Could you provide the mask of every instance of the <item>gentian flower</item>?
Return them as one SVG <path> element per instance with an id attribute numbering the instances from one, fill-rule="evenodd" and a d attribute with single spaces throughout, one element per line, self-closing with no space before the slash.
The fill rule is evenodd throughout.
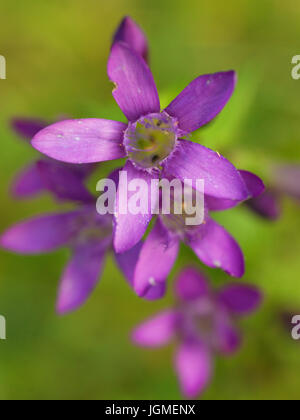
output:
<path id="1" fill-rule="evenodd" d="M 89 194 L 84 186 L 84 182 L 95 168 L 95 165 L 76 165 L 63 163 L 47 158 L 43 157 L 31 163 L 21 170 L 16 176 L 12 186 L 12 192 L 15 198 L 22 199 L 34 197 L 46 191 L 52 193 L 59 201 L 63 200 L 86 201 Z M 23 139 L 29 141 L 42 129 L 46 127 L 48 123 L 44 121 L 36 119 L 16 118 L 11 121 L 11 125 L 14 131 Z M 76 184 L 76 189 L 72 188 Z"/>
<path id="2" fill-rule="evenodd" d="M 277 165 L 273 168 L 270 181 L 270 185 L 264 193 L 257 197 L 249 200 L 245 203 L 250 209 L 263 218 L 270 220 L 277 220 L 281 214 L 281 204 L 282 200 L 285 196 L 300 203 L 300 165 L 294 164 L 287 164 L 285 165 Z"/>
<path id="3" fill-rule="evenodd" d="M 19 254 L 32 255 L 51 252 L 63 247 L 68 247 L 71 251 L 72 256 L 63 273 L 59 290 L 57 304 L 57 310 L 60 315 L 75 310 L 85 302 L 92 292 L 97 284 L 107 253 L 112 250 L 112 215 L 101 216 L 96 211 L 95 199 L 86 190 L 86 203 L 82 202 L 80 206 L 75 210 L 42 215 L 20 223 L 8 229 L 0 238 L 0 246 L 5 249 Z M 151 289 L 146 298 L 151 300 L 161 294 L 161 286 Z M 126 280 L 132 286 L 131 271 L 133 267 L 124 265 L 124 272 Z M 77 180 L 68 178 L 70 191 L 80 191 Z M 117 171 L 109 176 L 117 182 Z M 85 196 L 82 192 L 82 201 Z"/>
<path id="4" fill-rule="evenodd" d="M 141 39 L 137 42 L 131 21 L 126 20 L 117 32 L 111 51 L 108 63 L 108 77 L 115 85 L 113 96 L 128 120 L 127 124 L 120 122 L 95 118 L 91 119 L 70 120 L 59 122 L 40 131 L 32 141 L 33 147 L 51 158 L 61 161 L 76 164 L 91 163 L 123 158 L 128 158 L 124 168 L 128 175 L 128 182 L 132 179 L 142 179 L 150 185 L 152 179 L 167 178 L 188 179 L 192 181 L 203 179 L 205 183 L 205 194 L 212 198 L 239 202 L 249 198 L 249 192 L 239 171 L 226 159 L 210 149 L 187 139 L 188 135 L 213 120 L 221 111 L 232 95 L 236 81 L 235 71 L 223 72 L 201 76 L 188 85 L 165 109 L 161 110 L 157 89 L 151 72 L 145 60 L 145 39 Z M 144 235 L 152 218 L 150 207 L 145 214 L 120 214 L 117 210 L 115 216 L 114 245 L 117 252 L 122 253 L 136 245 Z M 120 183 L 117 197 L 123 197 L 124 185 Z"/>
<path id="5" fill-rule="evenodd" d="M 191 248 L 199 259 L 206 265 L 212 268 L 220 268 L 230 275 L 236 277 L 243 277 L 245 270 L 244 256 L 237 242 L 223 227 L 212 219 L 210 212 L 228 209 L 236 206 L 239 202 L 205 197 L 204 220 L 202 224 L 194 226 L 187 225 L 185 214 L 159 215 L 152 230 L 146 239 L 130 250 L 121 254 L 117 258 L 120 266 L 124 268 L 129 259 L 134 267 L 132 271 L 132 283 L 138 296 L 142 297 L 150 293 L 153 286 L 160 289 L 162 295 L 156 295 L 161 298 L 166 288 L 166 280 L 177 258 L 181 241 Z M 256 197 L 263 192 L 264 186 L 261 180 L 252 173 L 245 171 L 238 171 L 246 184 L 250 196 Z"/>
<path id="6" fill-rule="evenodd" d="M 173 339 L 177 339 L 178 343 L 174 361 L 175 369 L 177 373 L 183 395 L 189 398 L 194 398 L 203 392 L 211 379 L 214 369 L 213 365 L 215 354 L 230 355 L 237 351 L 241 344 L 241 334 L 236 324 L 236 317 L 248 315 L 257 309 L 261 302 L 262 296 L 259 290 L 253 286 L 242 284 L 229 284 L 217 291 L 211 290 L 205 277 L 194 268 L 186 268 L 181 273 L 175 285 L 175 292 L 177 300 L 175 307 L 163 311 L 138 326 L 132 333 L 132 339 L 135 344 L 143 347 L 156 348 L 166 345 Z"/>

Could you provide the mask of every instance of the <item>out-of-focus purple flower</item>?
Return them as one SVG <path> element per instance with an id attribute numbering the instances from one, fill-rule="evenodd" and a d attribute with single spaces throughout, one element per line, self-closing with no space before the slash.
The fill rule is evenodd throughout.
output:
<path id="1" fill-rule="evenodd" d="M 12 192 L 15 198 L 22 199 L 34 197 L 46 191 L 51 192 L 57 199 L 61 200 L 86 201 L 88 193 L 84 186 L 84 182 L 96 166 L 90 164 L 84 165 L 75 165 L 60 162 L 44 157 L 33 162 L 21 170 L 16 176 L 12 186 Z M 39 131 L 47 126 L 47 122 L 35 119 L 16 118 L 11 121 L 11 125 L 14 131 L 23 139 L 29 142 Z M 76 184 L 76 190 L 71 188 Z"/>
<path id="2" fill-rule="evenodd" d="M 143 31 L 137 23 L 130 17 L 126 16 L 121 22 L 113 38 L 113 45 L 119 42 L 123 42 L 125 43 L 143 57 L 146 62 L 148 61 L 149 57 L 149 51 L 148 42 L 146 37 Z"/>
<path id="3" fill-rule="evenodd" d="M 19 223 L 10 228 L 0 236 L 0 246 L 4 249 L 20 254 L 32 255 L 50 252 L 66 246 L 71 250 L 72 256 L 62 276 L 57 303 L 57 310 L 60 315 L 74 310 L 83 304 L 90 295 L 97 284 L 107 253 L 112 250 L 113 232 L 111 215 L 99 215 L 96 210 L 95 199 L 88 191 L 81 190 L 81 185 L 76 178 L 72 178 L 68 172 L 61 172 L 54 175 L 58 178 L 56 184 L 60 184 L 59 176 L 64 176 L 68 177 L 68 186 L 76 199 L 80 193 L 82 204 L 75 210 L 43 215 Z M 132 273 L 134 269 L 132 260 L 126 255 L 126 263 L 119 264 L 128 283 L 133 289 L 133 278 Z M 155 299 L 161 295 L 161 285 L 154 288 L 144 297 L 149 300 Z M 118 184 L 118 169 L 109 176 Z M 123 258 L 120 254 L 115 256 L 118 262 Z M 43 166 L 48 162 L 42 162 Z"/>
<path id="4" fill-rule="evenodd" d="M 254 286 L 242 284 L 230 284 L 217 291 L 211 290 L 205 277 L 199 272 L 192 268 L 187 268 L 180 274 L 175 286 L 175 293 L 178 301 L 175 307 L 162 312 L 138 326 L 133 332 L 132 337 L 134 343 L 142 347 L 155 348 L 166 345 L 173 339 L 177 339 L 178 343 L 174 360 L 174 364 L 178 377 L 183 395 L 189 398 L 195 398 L 204 391 L 212 376 L 214 368 L 213 363 L 215 354 L 231 355 L 239 349 L 241 342 L 241 334 L 236 324 L 236 317 L 248 315 L 256 310 L 262 302 L 262 296 L 259 290 Z"/>
<path id="5" fill-rule="evenodd" d="M 186 222 L 187 214 L 160 214 L 151 232 L 143 243 L 129 251 L 134 264 L 133 281 L 134 289 L 138 296 L 142 297 L 149 294 L 153 286 L 158 290 L 159 286 L 162 295 L 157 295 L 157 298 L 161 297 L 166 289 L 166 280 L 177 258 L 181 241 L 191 248 L 199 259 L 206 265 L 212 268 L 220 268 L 231 276 L 240 278 L 244 275 L 245 269 L 244 256 L 236 240 L 219 224 L 212 219 L 210 211 L 224 210 L 236 206 L 239 202 L 205 197 L 204 221 L 201 225 L 189 226 Z M 254 197 L 260 194 L 264 189 L 264 185 L 258 177 L 246 171 L 239 171 L 248 187 L 249 193 Z M 124 257 L 129 253 L 125 253 L 121 259 L 122 262 Z"/>
<path id="6" fill-rule="evenodd" d="M 130 179 L 141 179 L 150 184 L 152 179 L 165 178 L 176 178 L 184 181 L 188 178 L 192 181 L 203 179 L 205 183 L 205 193 L 213 199 L 229 200 L 232 204 L 248 199 L 251 195 L 239 171 L 226 159 L 210 149 L 186 139 L 188 135 L 209 122 L 219 114 L 231 97 L 236 83 L 236 75 L 234 71 L 222 72 L 198 77 L 175 98 L 168 107 L 161 111 L 158 93 L 151 71 L 140 53 L 146 44 L 132 27 L 136 27 L 131 20 L 125 19 L 118 31 L 112 47 L 108 63 L 108 76 L 115 85 L 113 96 L 128 120 L 127 124 L 110 120 L 96 119 L 66 120 L 52 125 L 40 131 L 34 138 L 32 142 L 33 147 L 50 157 L 61 161 L 78 164 L 105 161 L 128 157 L 127 163 L 124 168 Z M 135 246 L 142 238 L 152 217 L 150 209 L 146 214 L 124 215 L 116 212 L 115 219 L 114 245 L 117 252 L 122 253 Z M 124 196 L 121 184 L 117 195 Z M 135 42 L 143 47 L 134 46 Z"/>
<path id="7" fill-rule="evenodd" d="M 285 165 L 276 165 L 273 169 L 270 181 L 270 185 L 263 194 L 256 198 L 248 200 L 245 204 L 253 211 L 257 214 L 266 219 L 273 220 L 277 220 L 281 215 L 281 204 L 282 200 L 285 196 L 290 198 L 299 202 L 300 198 L 300 164 L 287 164 Z"/>

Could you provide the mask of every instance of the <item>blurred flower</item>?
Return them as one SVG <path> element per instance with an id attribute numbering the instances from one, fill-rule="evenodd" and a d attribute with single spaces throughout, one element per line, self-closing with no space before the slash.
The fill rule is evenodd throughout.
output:
<path id="1" fill-rule="evenodd" d="M 273 220 L 277 220 L 281 214 L 281 202 L 285 195 L 293 200 L 300 201 L 300 165 L 294 164 L 288 164 L 286 165 L 278 165 L 273 168 L 272 174 L 270 182 L 270 186 L 263 194 L 256 198 L 248 200 L 245 204 L 253 211 L 257 214 L 266 219 Z"/>
<path id="2" fill-rule="evenodd" d="M 0 246 L 5 249 L 19 254 L 34 255 L 54 251 L 65 246 L 71 249 L 72 257 L 63 274 L 60 285 L 57 303 L 57 312 L 63 314 L 75 310 L 85 302 L 96 286 L 106 255 L 112 248 L 112 219 L 111 215 L 101 216 L 96 212 L 95 199 L 86 190 L 84 204 L 84 194 L 77 180 L 69 177 L 68 181 L 69 189 L 78 195 L 81 190 L 82 205 L 76 210 L 56 213 L 39 216 L 15 225 L 7 230 L 0 238 Z M 131 286 L 131 280 L 130 273 L 131 267 L 124 266 L 124 274 Z M 117 182 L 117 171 L 109 176 Z M 153 290 L 146 298 L 152 300 Z"/>
<path id="3" fill-rule="evenodd" d="M 155 298 L 160 298 L 166 293 L 166 280 L 177 258 L 181 241 L 191 248 L 199 259 L 206 265 L 213 268 L 220 268 L 233 277 L 243 277 L 245 269 L 244 256 L 238 244 L 232 236 L 220 225 L 211 218 L 210 211 L 223 210 L 236 206 L 239 202 L 205 197 L 204 220 L 202 224 L 193 226 L 186 225 L 186 214 L 178 214 L 160 215 L 146 240 L 118 257 L 118 262 L 122 268 L 130 259 L 133 268 L 131 274 L 132 281 L 136 294 L 141 297 L 147 296 L 155 288 Z M 264 186 L 260 179 L 248 171 L 239 171 L 250 193 L 254 197 L 263 192 Z"/>
<path id="4" fill-rule="evenodd" d="M 150 69 L 140 54 L 144 52 L 146 42 L 133 22 L 127 18 L 117 32 L 111 51 L 108 63 L 108 75 L 115 85 L 113 96 L 128 120 L 127 124 L 110 120 L 96 119 L 70 120 L 59 122 L 48 127 L 36 134 L 32 142 L 33 147 L 50 157 L 61 161 L 78 164 L 104 161 L 128 157 L 127 163 L 124 168 L 128 175 L 128 181 L 141 179 L 150 184 L 153 179 L 166 178 L 176 178 L 184 181 L 188 179 L 193 182 L 202 178 L 205 183 L 205 193 L 212 198 L 238 202 L 248 199 L 251 195 L 239 171 L 226 159 L 215 152 L 201 145 L 185 139 L 188 135 L 209 122 L 221 112 L 233 93 L 236 80 L 235 72 L 231 71 L 201 76 L 196 79 L 165 109 L 161 111 L 157 89 Z M 152 217 L 150 208 L 146 214 L 115 214 L 114 245 L 117 252 L 125 252 L 137 244 L 143 236 Z M 121 183 L 118 192 L 119 197 L 124 196 Z"/>
<path id="5" fill-rule="evenodd" d="M 256 287 L 243 284 L 230 284 L 217 291 L 210 290 L 207 280 L 201 273 L 192 268 L 187 268 L 181 272 L 175 286 L 175 293 L 178 301 L 175 307 L 162 312 L 138 326 L 133 332 L 132 337 L 134 343 L 140 346 L 154 348 L 166 345 L 173 339 L 177 338 L 178 344 L 175 356 L 174 363 L 180 384 L 182 393 L 189 398 L 193 398 L 202 393 L 211 379 L 213 372 L 213 359 L 216 354 L 230 355 L 238 350 L 241 344 L 241 335 L 236 323 L 236 316 L 245 316 L 257 310 L 262 300 L 262 295 Z"/>
<path id="6" fill-rule="evenodd" d="M 46 191 L 50 191 L 58 200 L 64 200 L 85 201 L 87 197 L 87 192 L 84 186 L 84 181 L 91 173 L 95 169 L 95 165 L 91 164 L 83 165 L 78 165 L 63 163 L 44 157 L 33 162 L 21 170 L 16 176 L 12 186 L 12 192 L 15 198 L 22 199 L 34 197 Z M 36 119 L 15 118 L 10 122 L 13 129 L 20 137 L 29 142 L 39 131 L 47 126 L 47 122 Z M 76 189 L 72 188 L 76 184 Z"/>

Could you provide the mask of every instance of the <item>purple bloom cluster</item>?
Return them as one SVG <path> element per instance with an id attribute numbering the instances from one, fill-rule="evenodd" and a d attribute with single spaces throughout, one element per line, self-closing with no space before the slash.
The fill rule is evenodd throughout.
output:
<path id="1" fill-rule="evenodd" d="M 73 254 L 62 275 L 57 302 L 57 312 L 63 314 L 76 309 L 83 304 L 95 288 L 102 270 L 106 254 L 112 252 L 128 283 L 138 296 L 150 300 L 162 298 L 166 291 L 166 281 L 179 253 L 180 241 L 192 248 L 198 259 L 208 267 L 221 269 L 233 277 L 241 278 L 245 271 L 244 256 L 237 242 L 223 227 L 212 219 L 212 212 L 230 209 L 250 199 L 251 207 L 257 210 L 273 205 L 268 191 L 263 195 L 264 185 L 260 178 L 250 172 L 239 169 L 218 153 L 189 139 L 190 134 L 212 121 L 224 108 L 234 91 L 237 76 L 234 71 L 222 72 L 200 76 L 189 84 L 165 109 L 161 109 L 158 93 L 148 62 L 149 50 L 146 37 L 137 24 L 127 16 L 121 23 L 114 37 L 108 62 L 108 76 L 114 85 L 113 96 L 127 119 L 127 123 L 101 119 L 61 120 L 51 125 L 39 120 L 15 119 L 12 124 L 15 131 L 26 139 L 32 139 L 32 146 L 44 155 L 20 172 L 13 183 L 13 194 L 18 198 L 29 198 L 46 191 L 59 201 L 68 201 L 77 205 L 72 211 L 42 215 L 20 223 L 7 230 L 0 238 L 1 248 L 23 254 L 35 254 L 53 251 L 67 246 Z M 248 314 L 257 308 L 261 300 L 261 293 L 254 287 L 238 284 L 232 284 L 216 292 L 211 291 L 205 278 L 194 269 L 185 269 L 179 277 L 175 289 L 178 302 L 175 308 L 164 312 L 136 329 L 132 337 L 137 344 L 153 347 L 165 344 L 176 335 L 180 343 L 176 354 L 175 363 L 183 393 L 189 397 L 195 396 L 203 390 L 212 374 L 212 360 L 215 353 L 232 353 L 240 345 L 240 336 L 235 323 L 235 316 Z M 118 187 L 114 215 L 101 216 L 96 211 L 96 199 L 86 187 L 86 180 L 100 162 L 126 158 L 124 169 L 129 180 L 144 180 L 149 186 L 153 180 L 178 180 L 183 184 L 187 179 L 195 189 L 198 179 L 204 180 L 205 217 L 199 226 L 188 226 L 185 222 L 185 214 L 159 214 L 147 235 L 153 215 L 150 210 L 142 214 L 124 214 L 118 211 L 118 203 L 125 187 L 119 178 L 119 168 L 110 175 Z"/>

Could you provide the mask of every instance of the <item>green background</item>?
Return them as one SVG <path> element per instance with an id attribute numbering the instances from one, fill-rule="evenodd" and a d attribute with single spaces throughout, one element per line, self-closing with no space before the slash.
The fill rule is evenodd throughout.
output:
<path id="1" fill-rule="evenodd" d="M 137 20 L 147 33 L 151 49 L 151 65 L 164 103 L 171 99 L 194 78 L 204 73 L 235 69 L 240 77 L 236 92 L 229 105 L 216 122 L 198 133 L 195 139 L 224 154 L 238 167 L 255 171 L 267 181 L 270 165 L 274 162 L 298 162 L 300 151 L 299 115 L 300 81 L 291 79 L 292 57 L 300 53 L 300 5 L 298 0 L 207 1 L 195 0 L 109 0 L 79 0 L 25 1 L 10 0 L 1 3 L 0 52 L 7 59 L 7 80 L 0 80 L 0 122 L 1 156 L 0 172 L 1 210 L 0 227 L 1 231 L 16 221 L 58 207 L 50 198 L 45 196 L 32 201 L 16 202 L 9 195 L 9 185 L 16 171 L 39 155 L 13 134 L 9 127 L 9 119 L 14 116 L 38 116 L 51 121 L 62 114 L 78 117 L 102 117 L 114 119 L 124 119 L 113 100 L 106 72 L 106 66 L 112 34 L 122 17 L 128 14 Z M 172 303 L 172 286 L 166 299 L 160 302 L 151 303 L 138 299 L 128 287 L 109 257 L 103 277 L 95 293 L 80 311 L 62 318 L 56 316 L 54 310 L 57 284 L 68 255 L 67 251 L 36 257 L 17 256 L 0 251 L 0 313 L 7 318 L 7 341 L 0 341 L 0 399 L 178 399 L 180 395 L 172 365 L 174 346 L 154 351 L 136 348 L 130 343 L 129 332 L 138 322 Z M 284 199 L 282 219 L 276 223 L 264 222 L 243 207 L 219 214 L 218 218 L 239 241 L 246 255 L 247 271 L 243 281 L 255 283 L 264 289 L 265 303 L 257 314 L 240 322 L 244 332 L 244 344 L 239 354 L 229 359 L 217 358 L 215 377 L 202 398 L 209 399 L 298 399 L 300 395 L 300 343 L 291 340 L 289 331 L 282 328 L 279 315 L 281 310 L 300 307 L 300 229 L 299 204 Z M 231 279 L 219 271 L 203 268 L 217 287 Z M 183 249 L 173 274 L 188 261 L 201 267 L 189 250 Z M 112 165 L 104 164 L 97 176 L 106 175 Z M 95 190 L 96 177 L 90 187 Z"/>

